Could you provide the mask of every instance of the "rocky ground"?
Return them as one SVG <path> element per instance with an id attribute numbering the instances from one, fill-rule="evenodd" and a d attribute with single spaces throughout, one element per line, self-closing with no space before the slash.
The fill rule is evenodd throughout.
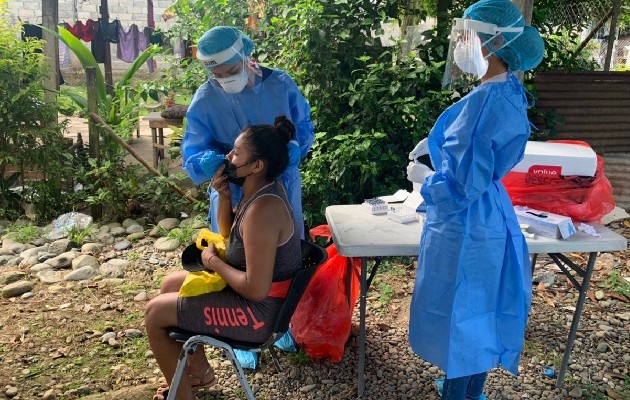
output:
<path id="1" fill-rule="evenodd" d="M 71 239 L 43 239 L 44 232 L 25 245 L 3 235 L 0 257 L 0 398 L 23 399 L 73 399 L 87 396 L 94 399 L 150 399 L 162 377 L 149 349 L 143 325 L 145 303 L 156 294 L 163 276 L 180 268 L 179 257 L 186 242 L 200 225 L 196 220 L 165 219 L 154 228 L 141 220 L 98 226 L 87 232 L 73 232 Z M 489 399 L 630 399 L 630 314 L 629 295 L 630 255 L 626 252 L 600 254 L 563 389 L 554 388 L 555 380 L 545 376 L 545 372 L 559 367 L 578 293 L 548 258 L 539 258 L 537 268 L 537 280 L 519 377 L 515 377 L 498 370 L 490 374 L 486 388 Z M 412 354 L 407 341 L 408 307 L 415 277 L 415 259 L 397 259 L 386 262 L 369 292 L 367 326 L 366 399 L 438 399 L 433 381 L 442 372 Z M 276 373 L 267 355 L 263 356 L 258 370 L 247 372 L 258 399 L 356 399 L 358 314 L 355 308 L 352 331 L 341 363 L 309 359 L 302 353 L 282 353 L 283 373 Z M 244 398 L 230 364 L 213 351 L 208 351 L 219 377 L 219 385 L 198 395 L 205 399 L 239 399 Z M 630 238 L 630 220 L 613 222 L 609 227 Z M 579 253 L 570 256 L 577 262 L 586 262 Z"/>

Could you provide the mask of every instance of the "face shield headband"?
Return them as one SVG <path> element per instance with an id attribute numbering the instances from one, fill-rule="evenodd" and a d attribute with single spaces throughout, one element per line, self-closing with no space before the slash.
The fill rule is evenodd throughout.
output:
<path id="1" fill-rule="evenodd" d="M 521 20 L 522 15 L 511 27 L 499 27 L 493 24 L 469 19 L 455 18 L 451 33 L 451 40 L 449 46 L 449 51 L 443 79 L 443 88 L 448 89 L 463 87 L 472 84 L 480 79 L 486 74 L 488 66 L 488 56 L 506 46 L 523 32 L 524 27 L 512 27 Z M 500 35 L 507 32 L 516 33 L 515 37 L 494 50 L 486 46 Z M 492 35 L 489 39 L 482 43 L 479 34 Z M 484 56 L 482 50 L 483 46 L 488 50 L 488 54 Z"/>
<path id="2" fill-rule="evenodd" d="M 217 53 L 210 55 L 204 54 L 198 50 L 197 53 L 197 58 L 208 72 L 211 72 L 212 68 L 225 63 L 231 59 L 235 56 L 239 55 L 243 59 L 247 59 L 242 50 L 244 46 L 242 36 L 238 36 L 240 37 L 229 47 Z"/>

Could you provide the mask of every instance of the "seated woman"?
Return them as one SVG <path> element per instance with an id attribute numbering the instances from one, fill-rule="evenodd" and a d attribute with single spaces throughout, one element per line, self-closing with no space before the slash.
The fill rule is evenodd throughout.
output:
<path id="1" fill-rule="evenodd" d="M 187 272 L 179 271 L 167 276 L 159 294 L 148 303 L 145 320 L 150 346 L 162 372 L 169 383 L 173 376 L 182 345 L 168 336 L 167 329 L 174 326 L 203 334 L 252 342 L 263 342 L 271 335 L 274 323 L 287 292 L 292 278 L 301 266 L 301 249 L 300 234 L 292 215 L 284 187 L 277 179 L 288 165 L 287 143 L 295 136 L 295 128 L 288 118 L 279 115 L 273 125 L 256 125 L 246 128 L 236 139 L 233 150 L 227 155 L 229 166 L 219 168 L 212 180 L 212 186 L 219 194 L 218 219 L 220 230 L 224 237 L 230 237 L 226 255 L 228 263 L 222 262 L 211 244 L 201 254 L 202 261 L 208 270 L 217 272 L 228 284 L 224 290 L 193 297 L 179 297 L 178 292 Z M 182 376 L 176 399 L 194 400 L 193 387 L 212 385 L 216 378 L 203 351 L 197 351 L 189 358 L 188 373 Z M 230 187 L 227 182 L 242 185 L 244 196 L 236 208 L 232 209 Z M 159 400 L 167 398 L 168 385 L 164 384 L 153 399 Z"/>

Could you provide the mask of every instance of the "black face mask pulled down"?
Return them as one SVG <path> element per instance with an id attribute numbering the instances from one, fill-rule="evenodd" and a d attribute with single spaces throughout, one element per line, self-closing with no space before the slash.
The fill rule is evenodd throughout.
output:
<path id="1" fill-rule="evenodd" d="M 238 186 L 243 186 L 245 179 L 253 173 L 243 176 L 237 176 L 237 169 L 250 164 L 256 160 L 251 161 L 240 166 L 233 164 L 226 159 L 225 164 L 224 174 L 227 178 L 228 182 Z"/>

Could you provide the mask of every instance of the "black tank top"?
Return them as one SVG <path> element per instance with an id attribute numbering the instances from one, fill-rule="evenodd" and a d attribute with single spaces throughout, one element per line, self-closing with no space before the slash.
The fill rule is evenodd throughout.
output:
<path id="1" fill-rule="evenodd" d="M 265 196 L 274 196 L 280 198 L 283 202 L 292 221 L 294 226 L 292 234 L 287 241 L 281 244 L 277 247 L 272 282 L 281 281 L 292 278 L 301 267 L 301 244 L 297 226 L 293 218 L 293 214 L 287 199 L 286 193 L 284 188 L 280 182 L 277 180 L 259 189 L 247 202 L 240 204 L 231 229 L 228 245 L 226 251 L 226 257 L 229 264 L 240 270 L 246 270 L 247 264 L 245 257 L 244 245 L 240 230 L 241 224 L 245 213 L 251 204 L 259 198 Z"/>

